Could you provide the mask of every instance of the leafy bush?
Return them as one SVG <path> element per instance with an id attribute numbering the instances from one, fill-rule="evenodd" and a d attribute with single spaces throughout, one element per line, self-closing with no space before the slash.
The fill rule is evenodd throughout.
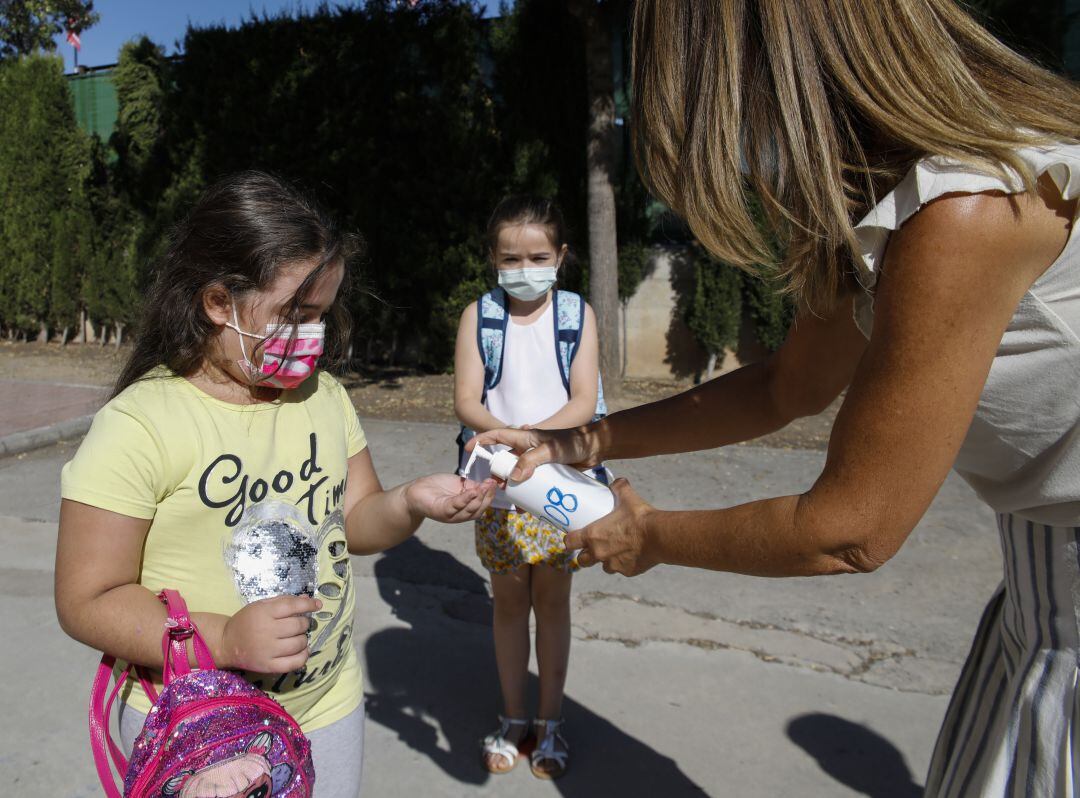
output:
<path id="1" fill-rule="evenodd" d="M 691 332 L 709 357 L 708 378 L 712 376 L 716 361 L 726 348 L 735 346 L 738 340 L 742 316 L 741 286 L 743 278 L 737 269 L 715 260 L 699 247 L 695 247 L 693 263 L 693 290 L 686 307 L 684 319 Z"/>

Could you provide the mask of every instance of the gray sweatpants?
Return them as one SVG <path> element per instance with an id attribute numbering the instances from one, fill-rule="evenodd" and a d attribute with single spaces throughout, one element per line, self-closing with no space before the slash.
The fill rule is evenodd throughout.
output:
<path id="1" fill-rule="evenodd" d="M 358 798 L 361 789 L 365 714 L 365 707 L 362 702 L 353 712 L 333 724 L 308 733 L 316 775 L 315 798 Z M 125 755 L 130 756 L 134 742 L 145 721 L 145 716 L 121 703 L 119 714 L 120 736 Z"/>

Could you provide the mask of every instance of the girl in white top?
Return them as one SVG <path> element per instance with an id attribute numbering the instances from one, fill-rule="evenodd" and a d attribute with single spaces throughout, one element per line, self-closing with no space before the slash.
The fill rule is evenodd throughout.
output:
<path id="1" fill-rule="evenodd" d="M 585 305 L 575 354 L 571 362 L 568 383 L 564 384 L 557 350 L 554 287 L 557 275 L 568 254 L 562 215 L 551 201 L 529 197 L 509 197 L 495 209 L 488 226 L 489 248 L 500 287 L 483 301 L 503 304 L 505 331 L 502 343 L 501 378 L 487 391 L 479 325 L 487 322 L 476 301 L 463 311 L 457 336 L 455 366 L 455 412 L 464 425 L 478 432 L 507 426 L 553 428 L 581 425 L 592 420 L 598 403 L 598 345 L 593 310 Z M 476 548 L 483 564 L 491 574 L 494 607 L 493 634 L 504 709 L 499 728 L 483 741 L 483 765 L 492 773 L 507 773 L 517 762 L 520 746 L 529 731 L 524 698 L 530 653 L 529 616 L 535 613 L 539 692 L 538 718 L 534 723 L 536 747 L 531 756 L 532 773 L 541 778 L 558 778 L 568 766 L 568 744 L 560 731 L 563 694 L 570 644 L 570 578 L 578 563 L 564 548 L 561 531 L 527 513 L 517 511 L 500 491 L 491 507 L 476 524 Z"/>
<path id="2" fill-rule="evenodd" d="M 753 189 L 785 251 L 781 274 L 802 306 L 782 348 L 771 357 L 665 401 L 618 413 L 588 427 L 552 432 L 505 430 L 480 435 L 476 442 L 535 448 L 519 460 L 517 479 L 547 460 L 578 463 L 715 447 L 753 438 L 823 409 L 846 388 L 822 473 L 810 490 L 728 508 L 689 512 L 655 511 L 618 480 L 616 511 L 565 542 L 583 549 L 578 558 L 631 576 L 663 562 L 773 577 L 870 572 L 887 563 L 916 525 L 953 466 L 997 513 L 1003 552 L 1003 581 L 988 605 L 938 738 L 926 786 L 927 796 L 1074 796 L 1080 793 L 1080 239 L 1076 231 L 1080 185 L 1080 92 L 1074 84 L 1027 61 L 994 39 L 952 0 L 735 0 L 726 3 L 638 0 L 634 21 L 634 123 L 640 164 L 656 195 L 686 218 L 694 233 L 719 259 L 748 266 L 769 260 L 767 241 L 751 215 Z"/>

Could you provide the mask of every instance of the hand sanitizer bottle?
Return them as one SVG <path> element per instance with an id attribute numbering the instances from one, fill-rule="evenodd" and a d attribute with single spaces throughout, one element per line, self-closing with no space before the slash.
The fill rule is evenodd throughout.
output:
<path id="1" fill-rule="evenodd" d="M 462 474 L 467 476 L 477 458 L 489 461 L 492 475 L 507 481 L 503 492 L 515 506 L 549 522 L 564 531 L 578 530 L 609 514 L 614 509 L 615 496 L 607 486 L 577 470 L 562 464 L 544 464 L 537 467 L 532 477 L 522 482 L 511 482 L 510 476 L 519 458 L 510 451 L 490 452 L 477 445 Z"/>

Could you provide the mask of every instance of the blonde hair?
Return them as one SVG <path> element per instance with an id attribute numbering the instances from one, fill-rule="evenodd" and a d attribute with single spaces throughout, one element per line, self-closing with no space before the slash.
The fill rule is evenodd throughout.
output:
<path id="1" fill-rule="evenodd" d="M 783 255 L 778 274 L 788 291 L 814 309 L 828 309 L 850 285 L 858 257 L 854 225 L 884 191 L 892 188 L 920 157 L 948 155 L 982 169 L 1014 168 L 1031 190 L 1037 178 L 1016 155 L 1017 147 L 1076 140 L 1080 92 L 1075 85 L 1027 60 L 1000 43 L 951 0 L 638 0 L 633 19 L 633 120 L 638 167 L 652 192 L 686 220 L 696 237 L 717 258 L 751 271 L 775 259 L 766 234 L 754 220 L 753 194 L 760 196 L 767 226 L 778 237 Z"/>

